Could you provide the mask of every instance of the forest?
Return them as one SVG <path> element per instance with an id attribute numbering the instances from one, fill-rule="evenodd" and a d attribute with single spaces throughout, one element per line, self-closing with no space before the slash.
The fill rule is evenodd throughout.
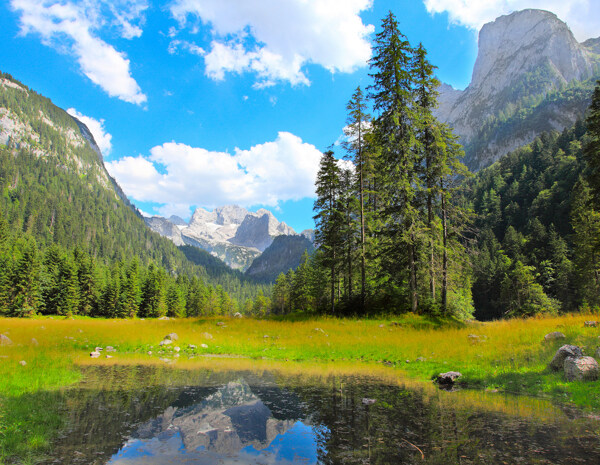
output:
<path id="1" fill-rule="evenodd" d="M 413 49 L 400 31 L 392 14 L 386 18 L 376 40 L 375 54 L 370 63 L 373 81 L 366 96 L 359 87 L 349 102 L 344 156 L 354 163 L 350 169 L 339 163 L 331 150 L 323 155 L 318 178 L 315 216 L 318 251 L 295 270 L 279 276 L 273 291 L 273 309 L 280 314 L 296 310 L 326 312 L 334 315 L 406 311 L 465 319 L 473 317 L 484 320 L 597 308 L 600 303 L 600 215 L 600 81 L 596 87 L 587 119 L 560 133 L 543 134 L 532 143 L 472 176 L 461 162 L 464 152 L 449 128 L 434 118 L 438 83 L 422 46 Z M 366 112 L 373 107 L 374 117 Z"/>

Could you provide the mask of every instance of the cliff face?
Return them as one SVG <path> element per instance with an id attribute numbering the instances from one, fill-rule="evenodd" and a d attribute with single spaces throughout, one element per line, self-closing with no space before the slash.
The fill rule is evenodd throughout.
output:
<path id="1" fill-rule="evenodd" d="M 582 115 L 589 102 L 589 98 L 559 99 L 553 107 L 544 104 L 551 93 L 563 91 L 575 82 L 584 82 L 592 78 L 598 70 L 599 58 L 595 52 L 598 40 L 590 40 L 583 44 L 578 43 L 567 25 L 548 11 L 528 9 L 503 16 L 483 26 L 479 34 L 479 49 L 470 85 L 462 92 L 444 84 L 440 86 L 439 106 L 435 116 L 452 126 L 466 149 L 466 162 L 471 169 L 476 170 L 487 166 L 512 149 L 529 142 L 542 132 L 550 130 L 561 130 Z M 528 121 L 519 128 L 511 126 L 508 131 L 504 125 L 514 117 Z"/>

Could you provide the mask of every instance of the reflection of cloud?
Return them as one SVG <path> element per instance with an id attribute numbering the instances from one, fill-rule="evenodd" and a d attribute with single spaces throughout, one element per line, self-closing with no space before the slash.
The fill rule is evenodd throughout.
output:
<path id="1" fill-rule="evenodd" d="M 143 424 L 133 433 L 132 437 L 109 463 L 116 465 L 174 463 L 184 453 L 187 461 L 195 464 L 230 463 L 244 464 L 293 463 L 293 457 L 301 455 L 303 463 L 316 463 L 316 441 L 306 435 L 310 428 L 295 420 L 279 420 L 274 418 L 270 410 L 252 391 L 246 382 L 242 380 L 227 384 L 198 404 L 183 408 L 168 407 L 162 414 Z"/>

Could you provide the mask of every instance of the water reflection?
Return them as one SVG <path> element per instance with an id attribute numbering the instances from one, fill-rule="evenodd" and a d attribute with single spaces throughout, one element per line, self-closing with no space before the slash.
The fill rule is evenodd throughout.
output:
<path id="1" fill-rule="evenodd" d="M 225 459 L 235 457 L 235 463 L 266 463 L 265 458 L 274 463 L 294 462 L 301 459 L 303 463 L 316 463 L 316 445 L 309 427 L 296 419 L 276 419 L 271 411 L 253 392 L 245 380 L 241 379 L 228 383 L 199 403 L 183 408 L 170 406 L 160 415 L 139 426 L 122 450 L 111 459 L 109 463 L 117 465 L 131 464 L 187 463 L 201 464 L 208 463 L 228 463 Z"/>
<path id="2" fill-rule="evenodd" d="M 585 418 L 571 418 L 548 404 L 539 403 L 542 414 L 532 418 L 522 415 L 523 399 L 516 398 L 506 403 L 518 405 L 513 412 L 485 406 L 499 398 L 481 394 L 481 400 L 465 402 L 466 393 L 450 393 L 407 388 L 375 379 L 349 376 L 310 377 L 302 375 L 289 376 L 273 373 L 189 371 L 153 368 L 111 368 L 93 367 L 85 371 L 86 384 L 67 392 L 70 427 L 57 442 L 50 463 L 131 465 L 146 464 L 289 464 L 487 464 L 600 464 L 599 421 Z M 373 404 L 362 399 L 375 399 Z"/>

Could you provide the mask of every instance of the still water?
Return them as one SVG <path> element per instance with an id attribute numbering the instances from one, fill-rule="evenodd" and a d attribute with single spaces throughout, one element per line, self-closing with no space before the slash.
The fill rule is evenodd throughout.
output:
<path id="1" fill-rule="evenodd" d="M 45 463 L 130 465 L 187 464 L 441 464 L 600 464 L 600 421 L 595 417 L 555 407 L 545 401 L 477 392 L 442 392 L 428 386 L 408 386 L 367 376 L 284 375 L 276 372 L 221 372 L 149 367 L 91 367 L 84 370 L 84 382 L 64 393 L 64 409 L 68 425 L 54 445 L 52 455 Z"/>

